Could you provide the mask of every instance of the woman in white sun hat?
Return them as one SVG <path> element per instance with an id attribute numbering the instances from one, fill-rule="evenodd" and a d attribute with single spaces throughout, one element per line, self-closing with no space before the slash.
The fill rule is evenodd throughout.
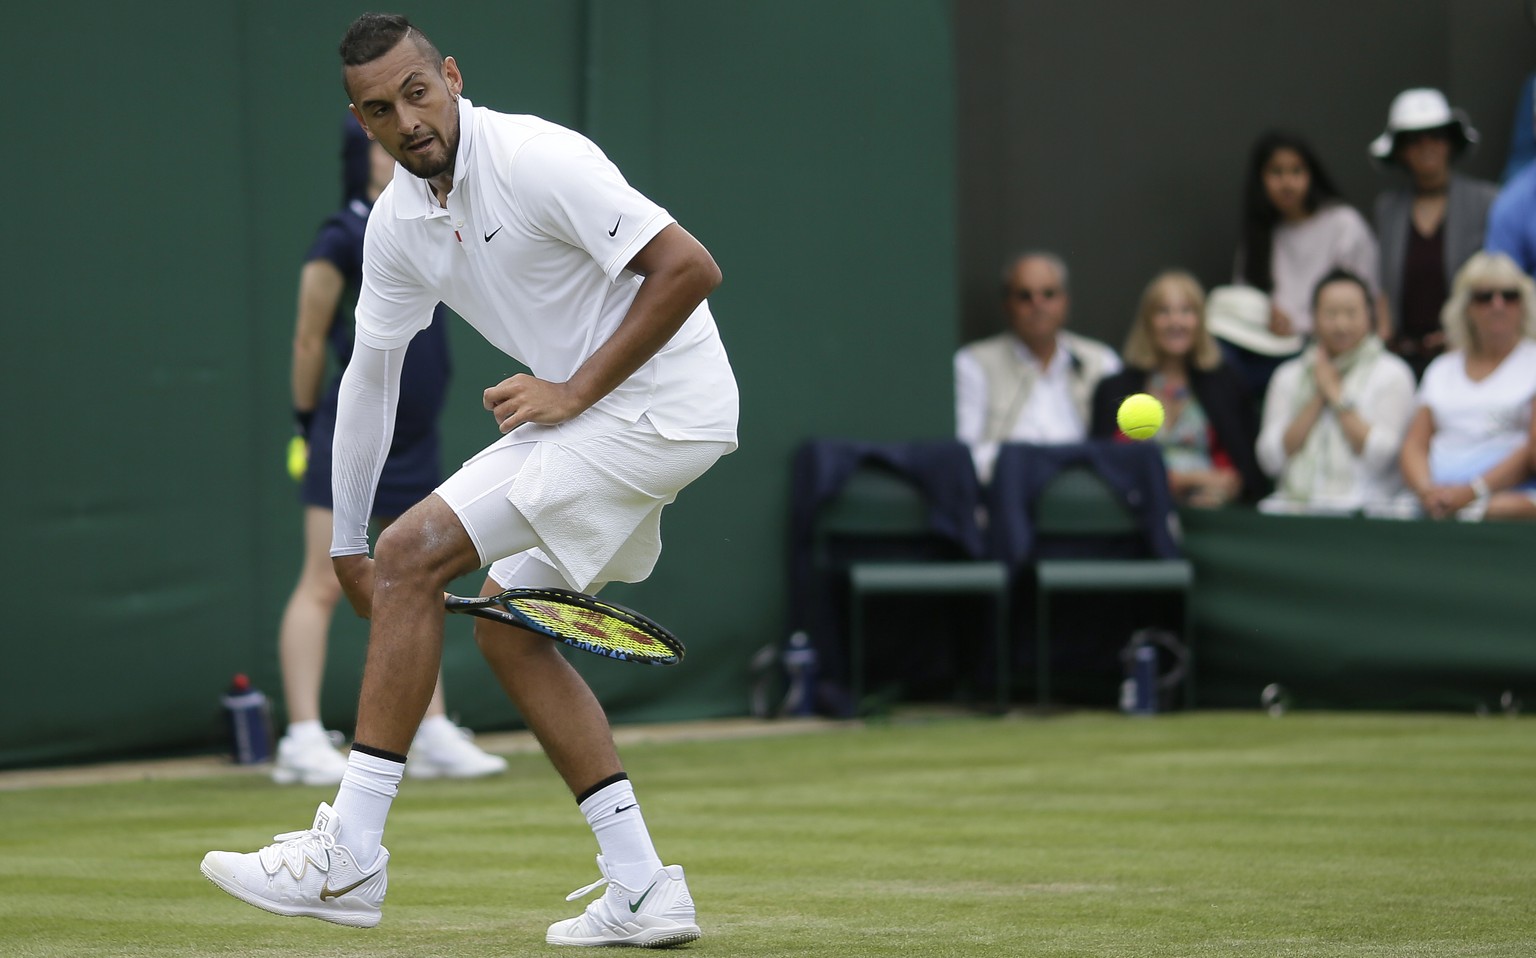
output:
<path id="1" fill-rule="evenodd" d="M 1452 108 L 1444 94 L 1437 89 L 1417 88 L 1403 91 L 1392 102 L 1385 130 L 1369 145 L 1370 154 L 1383 169 L 1397 169 L 1406 174 L 1406 182 L 1376 198 L 1374 224 L 1381 251 L 1380 283 L 1390 305 L 1391 328 L 1380 331 L 1392 350 L 1404 358 L 1420 377 L 1428 363 L 1446 348 L 1438 317 L 1456 271 L 1482 247 L 1489 209 L 1497 194 L 1497 185 L 1453 172 L 1453 163 L 1477 143 L 1478 135 L 1463 111 Z"/>

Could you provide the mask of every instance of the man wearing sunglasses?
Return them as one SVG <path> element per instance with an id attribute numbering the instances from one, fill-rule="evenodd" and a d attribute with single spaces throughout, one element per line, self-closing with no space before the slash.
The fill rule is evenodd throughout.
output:
<path id="1" fill-rule="evenodd" d="M 971 446 L 982 481 L 988 481 L 1000 442 L 1046 444 L 1076 443 L 1086 439 L 1090 403 L 1098 381 L 1121 370 L 1121 359 L 1109 346 L 1066 330 L 1070 304 L 1067 266 L 1057 255 L 1036 250 L 1013 257 L 1002 271 L 1004 312 L 1010 326 L 1006 331 L 963 347 L 954 357 L 957 437 Z"/>

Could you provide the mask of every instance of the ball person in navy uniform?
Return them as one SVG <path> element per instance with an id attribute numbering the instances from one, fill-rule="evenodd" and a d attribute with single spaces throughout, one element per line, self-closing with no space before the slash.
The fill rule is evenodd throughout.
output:
<path id="1" fill-rule="evenodd" d="M 328 349 L 340 371 L 349 363 L 353 340 L 352 308 L 361 285 L 365 227 L 375 200 L 391 180 L 396 162 L 348 116 L 344 121 L 342 141 L 343 205 L 322 223 L 306 255 L 301 275 L 291 374 L 294 411 L 306 466 L 299 480 L 304 512 L 304 562 L 280 624 L 279 651 L 288 721 L 286 732 L 277 745 L 272 777 L 278 784 L 333 785 L 340 783 L 347 764 L 321 723 L 320 703 L 330 624 L 342 592 L 328 554 L 332 528 L 332 443 L 341 378 L 337 375 L 323 393 Z M 402 368 L 401 395 L 394 434 L 373 501 L 373 519 L 383 528 L 429 494 L 442 480 L 438 421 L 445 401 L 451 369 L 444 311 L 439 303 L 428 326 L 413 337 Z M 470 734 L 447 718 L 441 676 L 411 750 L 411 774 L 421 777 L 477 777 L 505 771 L 506 760 L 477 748 Z"/>

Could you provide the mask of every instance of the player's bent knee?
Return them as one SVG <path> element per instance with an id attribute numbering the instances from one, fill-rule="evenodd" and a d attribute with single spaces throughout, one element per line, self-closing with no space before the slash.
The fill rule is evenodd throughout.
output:
<path id="1" fill-rule="evenodd" d="M 453 578 L 478 568 L 480 563 L 477 551 L 457 517 L 439 498 L 429 496 L 381 533 L 374 551 L 378 575 L 392 581 L 408 580 L 429 582 L 435 587 L 441 587 Z"/>

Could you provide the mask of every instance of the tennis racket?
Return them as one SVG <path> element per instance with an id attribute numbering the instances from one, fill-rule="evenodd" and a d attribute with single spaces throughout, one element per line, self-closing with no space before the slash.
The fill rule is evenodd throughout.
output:
<path id="1" fill-rule="evenodd" d="M 445 608 L 450 612 L 467 614 L 530 630 L 577 649 L 621 661 L 653 665 L 677 665 L 685 654 L 684 646 L 670 631 L 638 612 L 577 592 L 560 589 L 519 588 L 484 597 L 445 596 Z"/>

